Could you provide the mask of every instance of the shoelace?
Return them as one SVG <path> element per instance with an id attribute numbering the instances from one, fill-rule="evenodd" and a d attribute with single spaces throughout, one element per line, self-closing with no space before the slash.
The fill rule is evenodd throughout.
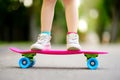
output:
<path id="1" fill-rule="evenodd" d="M 71 44 L 78 44 L 78 39 L 77 35 L 70 35 L 72 36 L 68 36 L 68 43 Z"/>
<path id="2" fill-rule="evenodd" d="M 38 41 L 36 41 L 40 44 L 43 44 L 48 42 L 49 40 L 48 36 L 44 35 L 39 35 L 38 37 Z"/>

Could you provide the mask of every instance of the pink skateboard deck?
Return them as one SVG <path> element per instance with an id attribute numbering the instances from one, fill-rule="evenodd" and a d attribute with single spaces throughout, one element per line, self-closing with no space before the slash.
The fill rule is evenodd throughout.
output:
<path id="1" fill-rule="evenodd" d="M 14 52 L 22 54 L 33 54 L 31 53 L 35 54 L 33 53 L 41 54 L 54 55 L 66 55 L 79 54 L 106 54 L 109 52 L 101 51 L 96 51 L 92 50 L 94 51 L 90 50 L 78 50 L 74 51 L 70 50 L 52 50 L 54 49 L 48 50 L 23 50 L 13 47 L 11 47 L 10 50 L 12 50 Z"/>

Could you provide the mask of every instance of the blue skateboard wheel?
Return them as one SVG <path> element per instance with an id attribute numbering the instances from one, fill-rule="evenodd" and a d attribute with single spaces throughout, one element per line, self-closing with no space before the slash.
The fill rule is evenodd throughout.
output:
<path id="1" fill-rule="evenodd" d="M 30 67 L 34 67 L 32 66 L 36 64 L 34 63 L 37 61 L 33 60 L 32 59 L 30 66 Z"/>
<path id="2" fill-rule="evenodd" d="M 95 58 L 90 58 L 89 60 L 88 58 L 87 64 L 88 68 L 92 70 L 93 70 L 97 69 L 98 65 L 98 60 Z"/>
<path id="3" fill-rule="evenodd" d="M 19 66 L 22 68 L 26 68 L 30 67 L 31 63 L 31 62 L 29 58 L 21 58 L 19 61 Z"/>

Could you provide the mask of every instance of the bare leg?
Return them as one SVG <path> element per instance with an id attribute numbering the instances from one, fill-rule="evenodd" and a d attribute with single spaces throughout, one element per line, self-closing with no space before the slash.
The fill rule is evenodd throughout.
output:
<path id="1" fill-rule="evenodd" d="M 76 0 L 63 0 L 65 8 L 66 21 L 67 21 L 68 32 L 77 32 L 78 24 L 78 10 L 76 4 Z"/>
<path id="2" fill-rule="evenodd" d="M 78 23 L 78 10 L 76 4 L 76 0 L 63 0 L 65 8 L 65 12 L 67 24 L 68 29 L 67 40 L 67 49 L 70 50 L 80 50 L 81 48 L 79 44 L 79 37 L 77 33 Z"/>
<path id="3" fill-rule="evenodd" d="M 56 1 L 57 0 L 43 0 L 43 3 L 41 13 L 41 32 L 43 33 L 38 36 L 38 41 L 37 39 L 36 43 L 34 43 L 31 47 L 32 50 L 37 50 L 50 49 L 51 47 L 50 41 L 51 39 L 50 33 L 51 31 L 53 19 L 54 13 L 54 9 Z M 44 33 L 46 34 L 43 34 Z"/>
<path id="4" fill-rule="evenodd" d="M 43 0 L 43 3 L 41 13 L 41 32 L 50 32 L 51 30 L 52 24 L 54 13 L 54 9 L 56 1 L 57 0 Z"/>

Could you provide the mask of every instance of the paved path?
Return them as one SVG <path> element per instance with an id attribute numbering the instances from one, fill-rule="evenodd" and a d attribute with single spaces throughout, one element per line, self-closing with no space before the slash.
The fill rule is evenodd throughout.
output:
<path id="1" fill-rule="evenodd" d="M 0 48 L 0 80 L 120 80 L 120 66 L 119 62 L 120 50 L 120 44 L 108 45 L 87 45 L 83 44 L 82 47 L 86 49 L 101 50 L 105 50 L 109 52 L 109 54 L 107 55 L 101 55 L 98 57 L 99 63 L 99 68 L 96 70 L 91 70 L 87 69 L 85 61 L 86 61 L 85 57 L 82 55 L 77 55 L 59 56 L 42 55 L 38 55 L 34 58 L 36 59 L 36 63 L 34 67 L 33 68 L 25 69 L 20 69 L 18 65 L 18 60 L 22 57 L 18 54 L 16 54 L 7 49 L 11 46 L 14 46 L 23 49 L 28 49 L 29 44 L 9 44 L 7 45 L 1 45 Z M 58 49 L 63 49 L 66 47 L 62 46 L 53 46 L 53 48 Z"/>

